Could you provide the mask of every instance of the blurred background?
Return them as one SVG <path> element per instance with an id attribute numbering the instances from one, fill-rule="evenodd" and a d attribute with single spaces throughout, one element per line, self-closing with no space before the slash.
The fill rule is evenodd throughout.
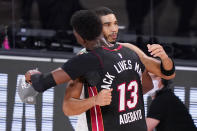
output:
<path id="1" fill-rule="evenodd" d="M 197 3 L 196 0 L 154 0 L 0 0 L 0 41 L 2 44 L 6 37 L 8 39 L 10 48 L 17 49 L 30 49 L 60 51 L 73 51 L 73 46 L 78 46 L 73 36 L 69 22 L 73 12 L 80 9 L 91 9 L 100 6 L 105 6 L 111 8 L 116 13 L 120 28 L 119 41 L 129 42 L 137 45 L 143 47 L 142 44 L 153 43 L 159 43 L 165 45 L 167 50 L 171 53 L 172 57 L 183 59 L 196 59 L 197 57 L 196 49 L 197 39 L 196 40 L 197 32 L 197 12 L 196 8 Z M 1 43 L 1 48 L 5 48 Z"/>
<path id="2" fill-rule="evenodd" d="M 52 89 L 43 94 L 39 95 L 36 105 L 26 105 L 20 102 L 16 89 L 19 78 L 23 77 L 25 72 L 29 69 L 38 67 L 40 71 L 47 72 L 60 66 L 82 48 L 77 43 L 73 35 L 71 27 L 69 23 L 72 15 L 75 11 L 82 9 L 91 9 L 100 6 L 105 6 L 111 8 L 115 13 L 117 17 L 119 25 L 119 36 L 118 41 L 123 42 L 128 42 L 136 45 L 146 52 L 146 44 L 151 43 L 158 43 L 162 45 L 166 51 L 175 61 L 177 75 L 174 81 L 174 91 L 185 104 L 191 113 L 196 125 L 197 125 L 197 63 L 197 0 L 0 0 L 0 131 L 15 131 L 53 131 L 72 130 L 76 123 L 77 119 L 73 117 L 69 119 L 62 112 L 62 101 L 65 88 L 58 88 Z M 149 101 L 148 96 L 144 96 L 146 110 L 147 110 Z"/>

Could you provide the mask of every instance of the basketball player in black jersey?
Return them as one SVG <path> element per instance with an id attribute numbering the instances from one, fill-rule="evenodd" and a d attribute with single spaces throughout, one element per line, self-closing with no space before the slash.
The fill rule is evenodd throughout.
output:
<path id="1" fill-rule="evenodd" d="M 80 95 L 81 93 L 82 83 L 76 82 L 71 82 L 70 86 L 67 88 L 64 101 L 63 109 L 66 115 L 74 115 L 79 114 L 89 109 L 89 106 L 87 105 L 92 105 L 92 103 L 96 103 L 96 105 L 105 106 L 103 105 L 107 105 L 112 101 L 108 98 L 111 96 L 111 92 L 106 92 L 108 91 L 103 90 L 96 96 L 96 100 L 95 101 L 91 101 L 93 100 L 92 97 L 91 97 L 87 99 L 79 100 Z M 115 43 L 117 37 L 118 29 L 117 21 L 114 14 L 110 10 L 106 9 L 100 9 L 95 11 L 99 14 L 102 22 L 103 24 L 103 33 L 106 39 L 111 42 Z M 100 124 L 98 123 L 94 125 L 93 123 L 95 123 L 89 119 L 88 119 L 89 129 L 93 129 L 95 125 Z M 132 45 L 132 49 L 142 56 L 144 55 L 138 48 Z M 87 113 L 87 118 L 92 118 L 90 119 L 93 120 L 94 120 L 89 114 L 93 114 L 88 112 L 92 112 L 97 109 L 96 107 L 91 109 L 90 109 Z M 104 116 L 106 111 L 104 107 L 102 107 L 102 112 Z M 86 91 L 89 88 L 85 87 L 85 92 L 86 93 L 89 91 Z M 103 118 L 104 121 L 107 121 L 107 117 Z M 112 99 L 113 99 L 115 93 L 112 93 Z M 162 46 L 161 48 L 163 51 L 163 53 L 165 53 L 163 49 Z M 110 117 L 109 117 L 108 119 L 114 119 Z M 111 130 L 116 130 L 112 128 L 111 128 Z M 107 128 L 108 127 L 105 127 L 105 131 Z M 70 96 L 72 96 L 73 95 L 72 99 Z M 73 99 L 73 98 L 77 98 L 78 99 Z M 153 46 L 157 46 L 159 45 L 155 45 Z M 117 100 L 115 103 L 117 104 Z M 128 123 L 126 124 L 130 124 L 132 123 Z M 87 93 L 86 96 L 88 96 Z M 114 128 L 116 128 L 115 125 Z M 125 126 L 122 127 L 125 128 Z M 129 76 L 124 76 L 127 77 Z M 142 88 L 145 89 L 147 88 Z M 96 129 L 99 127 L 95 128 Z M 119 130 L 121 129 L 116 129 Z M 100 15 L 99 13 L 100 11 Z"/>
<path id="2" fill-rule="evenodd" d="M 100 7 L 94 10 L 98 16 L 99 16 L 101 20 L 103 25 L 103 29 L 102 31 L 106 40 L 111 43 L 115 43 L 122 44 L 129 47 L 130 48 L 136 52 L 140 57 L 143 61 L 150 58 L 145 55 L 140 49 L 135 46 L 131 44 L 124 43 L 120 43 L 116 42 L 118 31 L 118 22 L 113 11 L 108 8 L 104 7 Z M 144 77 L 142 78 L 147 78 L 147 79 L 147 80 L 143 80 L 142 82 L 143 86 L 143 93 L 145 93 L 151 89 L 151 86 L 146 86 L 148 85 L 152 85 L 152 84 L 148 79 L 149 79 L 148 73 L 144 73 Z M 160 51 L 159 54 L 163 54 L 167 56 L 161 45 L 155 44 L 153 44 L 155 45 L 148 45 L 149 50 L 154 52 L 159 50 Z M 151 73 L 154 69 L 152 65 L 151 67 L 151 64 L 146 64 L 148 69 L 149 69 Z M 169 63 L 169 67 L 166 68 L 170 69 L 171 67 L 170 59 L 169 59 L 164 63 Z M 72 86 L 74 85 L 73 81 L 69 82 L 73 84 L 71 84 Z M 70 92 L 72 90 L 70 89 L 66 89 Z M 79 83 L 75 85 L 80 85 Z M 154 54 L 153 52 L 152 54 Z M 68 94 L 70 94 L 69 92 Z"/>
<path id="3" fill-rule="evenodd" d="M 96 14 L 99 16 L 102 22 L 103 26 L 103 31 L 102 29 L 105 39 L 111 43 L 115 43 L 122 44 L 127 46 L 136 52 L 140 57 L 143 62 L 144 60 L 144 63 L 148 63 L 145 61 L 150 61 L 147 59 L 151 59 L 151 58 L 145 55 L 140 49 L 135 46 L 131 44 L 124 43 L 120 43 L 116 42 L 118 31 L 118 23 L 116 18 L 113 12 L 113 11 L 108 8 L 104 7 L 100 7 L 100 8 L 95 9 Z M 161 57 L 161 54 L 166 57 L 168 57 L 164 50 L 163 50 L 162 46 L 158 45 L 159 44 L 155 44 L 153 45 L 148 45 L 150 51 L 152 51 L 152 55 L 153 55 L 157 56 L 159 53 Z M 143 87 L 143 93 L 145 93 L 152 88 L 150 87 L 152 86 L 146 86 L 153 84 L 148 81 L 150 81 L 149 78 L 148 73 L 144 73 L 144 77 L 142 77 L 148 79 L 142 81 Z M 149 62 L 149 64 L 145 64 L 146 68 L 152 73 L 155 68 L 155 66 L 156 64 L 153 62 L 155 64 L 153 64 Z M 169 58 L 167 58 L 166 62 L 164 59 L 163 62 L 167 64 L 168 62 L 169 64 L 167 68 L 170 69 L 172 63 L 171 63 Z M 73 88 L 72 86 L 72 89 L 68 89 L 69 85 L 67 88 L 67 94 L 71 94 L 70 93 Z M 76 84 L 74 84 L 72 80 L 70 83 L 72 84 L 69 84 L 73 86 Z M 160 52 L 155 55 L 154 52 L 157 52 L 159 49 Z M 158 70 L 157 74 L 161 74 L 159 71 L 161 70 Z M 75 85 L 79 85 L 83 85 L 78 83 L 78 84 Z M 165 77 L 167 80 L 167 77 L 166 76 L 162 76 Z M 155 58 L 153 61 L 156 61 Z M 74 110 L 71 111 L 75 112 Z M 158 66 L 156 67 L 157 69 Z M 78 86 L 77 89 L 79 88 Z M 146 69 L 145 71 L 147 71 Z M 70 107 L 69 105 L 68 107 Z"/>
<path id="4" fill-rule="evenodd" d="M 114 113 L 123 113 L 118 115 L 118 118 L 114 119 L 113 125 L 117 126 L 116 124 L 122 125 L 120 128 L 118 125 L 117 130 L 123 127 L 128 128 L 138 129 L 142 130 L 146 130 L 146 127 L 144 121 L 142 97 L 141 88 L 141 82 L 140 77 L 144 69 L 144 67 L 137 54 L 129 49 L 117 44 L 113 46 L 113 45 L 106 43 L 101 34 L 102 26 L 100 19 L 94 15 L 91 11 L 79 11 L 73 15 L 72 20 L 73 29 L 78 42 L 86 48 L 92 51 L 89 53 L 74 57 L 66 63 L 61 67 L 47 74 L 43 74 L 35 70 L 31 70 L 26 73 L 26 81 L 32 84 L 33 88 L 38 92 L 42 92 L 53 86 L 67 82 L 72 79 L 73 80 L 80 77 L 85 77 L 87 73 L 93 71 L 97 71 L 100 73 L 101 79 L 105 79 L 103 84 L 100 80 L 97 84 L 102 86 L 106 90 L 108 90 L 108 95 L 112 91 L 111 87 L 118 87 L 116 91 L 120 96 L 113 99 L 117 100 L 121 100 L 119 104 L 113 104 L 116 109 Z M 106 127 L 103 127 L 102 123 L 101 114 L 99 116 L 95 116 L 97 122 L 98 118 L 101 123 L 94 123 L 93 128 L 98 129 L 107 128 L 105 129 L 113 130 L 108 121 L 103 121 Z M 160 63 L 151 59 L 147 59 L 144 64 L 151 63 L 155 63 L 155 71 L 154 73 L 160 76 L 164 76 L 163 75 L 160 70 Z M 166 67 L 164 61 L 162 69 L 167 72 L 168 68 L 172 69 L 172 64 Z M 122 75 L 117 75 L 118 73 L 132 75 L 130 81 Z M 92 107 L 96 105 L 96 97 L 92 97 L 92 105 L 86 105 Z M 95 95 L 95 87 L 93 90 L 89 90 L 91 94 L 89 95 Z M 172 74 L 166 78 L 174 78 L 174 72 Z M 130 125 L 131 121 L 134 122 L 139 122 L 135 125 Z M 110 116 L 105 117 L 109 119 L 113 115 L 109 113 Z M 124 80 L 124 82 L 120 83 L 121 80 Z M 112 98 L 108 97 L 107 101 Z M 126 95 L 131 97 L 123 97 Z M 133 77 L 132 74 L 136 74 Z M 102 89 L 98 89 L 99 92 Z M 138 110 L 132 110 L 133 108 Z M 119 83 L 121 85 L 116 85 Z M 124 91 L 128 90 L 128 92 Z M 109 63 L 107 62 L 112 61 Z"/>

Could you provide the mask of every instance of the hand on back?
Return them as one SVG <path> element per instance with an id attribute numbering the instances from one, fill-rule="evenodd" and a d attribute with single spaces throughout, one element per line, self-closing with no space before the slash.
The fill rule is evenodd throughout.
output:
<path id="1" fill-rule="evenodd" d="M 95 104 L 101 106 L 103 106 L 110 105 L 110 104 L 112 100 L 112 90 L 114 89 L 104 89 L 102 90 L 101 90 L 95 98 Z"/>

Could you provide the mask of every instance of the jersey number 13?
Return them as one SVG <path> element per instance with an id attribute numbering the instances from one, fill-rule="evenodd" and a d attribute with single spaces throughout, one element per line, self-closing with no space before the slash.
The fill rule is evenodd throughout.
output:
<path id="1" fill-rule="evenodd" d="M 126 106 L 130 109 L 136 108 L 135 107 L 138 101 L 138 94 L 137 96 L 138 90 L 138 83 L 135 81 L 131 81 L 127 86 L 126 83 L 123 83 L 119 85 L 117 89 L 119 92 L 119 112 L 125 111 Z M 131 99 L 126 100 L 126 91 L 130 92 L 130 97 Z"/>

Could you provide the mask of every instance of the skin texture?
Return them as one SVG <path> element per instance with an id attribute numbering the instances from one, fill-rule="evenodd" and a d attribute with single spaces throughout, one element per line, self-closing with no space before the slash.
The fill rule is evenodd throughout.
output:
<path id="1" fill-rule="evenodd" d="M 146 131 L 153 131 L 154 128 L 159 124 L 160 120 L 155 119 L 151 118 L 146 118 L 146 121 L 148 130 Z"/>
<path id="2" fill-rule="evenodd" d="M 114 14 L 111 14 L 103 16 L 100 17 L 103 25 L 103 29 L 102 31 L 106 40 L 109 42 L 114 43 L 112 42 L 116 42 L 118 31 L 118 22 Z"/>

